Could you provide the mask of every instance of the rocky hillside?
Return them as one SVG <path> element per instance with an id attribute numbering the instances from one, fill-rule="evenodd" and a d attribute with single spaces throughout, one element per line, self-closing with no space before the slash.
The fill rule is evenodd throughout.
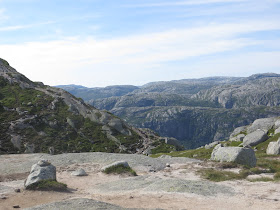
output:
<path id="1" fill-rule="evenodd" d="M 87 100 L 88 103 L 100 109 L 105 109 L 124 119 L 135 126 L 153 129 L 161 135 L 178 138 L 187 148 L 193 148 L 204 145 L 213 141 L 228 139 L 231 132 L 237 127 L 252 123 L 255 119 L 269 117 L 279 116 L 280 112 L 280 75 L 276 74 L 258 74 L 246 78 L 240 77 L 214 77 L 198 79 L 190 79 L 166 82 L 156 82 L 147 84 L 126 94 L 121 96 Z M 78 93 L 76 97 L 82 97 Z"/>
<path id="2" fill-rule="evenodd" d="M 203 100 L 210 101 L 214 103 L 219 104 L 224 107 L 227 108 L 253 107 L 258 106 L 269 106 L 271 107 L 280 105 L 280 74 L 259 74 L 257 75 L 253 75 L 247 78 L 244 78 L 232 83 L 225 85 L 221 85 L 213 87 L 207 90 L 202 90 L 190 98 L 198 100 Z"/>
<path id="3" fill-rule="evenodd" d="M 49 150 L 56 153 L 73 152 L 84 152 L 95 151 L 129 153 L 144 153 L 148 150 L 151 154 L 155 150 L 174 150 L 174 146 L 166 145 L 163 139 L 153 132 L 146 129 L 138 129 L 129 125 L 119 118 L 106 111 L 101 111 L 85 103 L 64 90 L 48 86 L 38 82 L 33 82 L 12 68 L 7 61 L 0 59 L 0 121 L 1 125 L 0 129 L 0 154 L 11 153 L 16 153 L 49 152 Z"/>

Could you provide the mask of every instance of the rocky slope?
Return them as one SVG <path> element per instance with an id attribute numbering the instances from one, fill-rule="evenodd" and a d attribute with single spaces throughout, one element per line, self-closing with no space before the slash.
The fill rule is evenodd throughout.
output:
<path id="1" fill-rule="evenodd" d="M 229 138 L 230 133 L 237 127 L 252 123 L 255 119 L 269 117 L 279 116 L 280 112 L 280 74 L 257 74 L 247 78 L 239 77 L 216 77 L 197 79 L 190 79 L 166 82 L 156 82 L 147 84 L 131 92 L 121 96 L 98 99 L 87 100 L 88 103 L 100 109 L 105 109 L 124 119 L 135 126 L 151 128 L 161 135 L 178 138 L 187 148 L 194 148 L 218 140 L 225 140 Z M 78 94 L 77 97 L 82 96 Z"/>
<path id="2" fill-rule="evenodd" d="M 42 152 L 55 151 L 55 153 L 70 152 L 81 152 L 96 151 L 111 152 L 134 153 L 142 153 L 148 150 L 156 149 L 173 150 L 174 146 L 167 146 L 161 138 L 153 132 L 146 129 L 138 129 L 129 125 L 119 118 L 106 111 L 101 111 L 91 106 L 84 103 L 82 99 L 78 99 L 64 90 L 44 85 L 41 83 L 31 81 L 11 67 L 7 61 L 0 59 L 0 121 L 1 125 L 0 129 L 0 154 L 10 153 L 33 152 Z"/>

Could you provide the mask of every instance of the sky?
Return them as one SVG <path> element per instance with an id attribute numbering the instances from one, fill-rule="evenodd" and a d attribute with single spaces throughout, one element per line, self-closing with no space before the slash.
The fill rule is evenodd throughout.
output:
<path id="1" fill-rule="evenodd" d="M 164 81 L 215 76 L 249 76 L 253 74 L 271 72 L 280 73 L 280 0 L 112 0 L 0 0 L 0 57 L 6 60 L 18 71 L 34 81 L 40 81 L 48 85 L 62 85 L 73 84 L 91 87 L 102 87 L 110 85 L 141 85 L 154 81 Z"/>

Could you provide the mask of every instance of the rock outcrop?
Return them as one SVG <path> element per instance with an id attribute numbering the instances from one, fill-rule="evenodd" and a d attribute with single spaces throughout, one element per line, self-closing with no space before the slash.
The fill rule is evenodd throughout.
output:
<path id="1" fill-rule="evenodd" d="M 223 162 L 233 162 L 239 164 L 246 165 L 250 167 L 255 167 L 257 162 L 256 157 L 254 152 L 251 148 L 233 147 L 224 147 L 220 144 L 218 144 L 214 149 L 211 155 L 211 160 L 213 160 Z"/>
<path id="2" fill-rule="evenodd" d="M 32 166 L 30 173 L 26 180 L 24 184 L 25 188 L 27 188 L 31 185 L 43 180 L 56 180 L 56 167 L 46 160 L 40 160 L 40 161 Z"/>

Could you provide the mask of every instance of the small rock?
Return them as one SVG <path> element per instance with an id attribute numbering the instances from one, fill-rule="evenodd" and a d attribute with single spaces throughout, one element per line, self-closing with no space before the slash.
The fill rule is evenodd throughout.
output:
<path id="1" fill-rule="evenodd" d="M 8 198 L 5 196 L 1 196 L 1 200 L 2 199 L 4 200 Z"/>
<path id="2" fill-rule="evenodd" d="M 130 196 L 129 199 L 133 199 L 134 197 L 135 196 Z"/>
<path id="3" fill-rule="evenodd" d="M 20 208 L 20 206 L 18 205 L 13 205 L 13 208 Z"/>
<path id="4" fill-rule="evenodd" d="M 18 193 L 22 191 L 18 188 L 14 190 L 14 191 Z"/>
<path id="5" fill-rule="evenodd" d="M 279 155 L 280 153 L 280 137 L 277 142 L 271 142 L 269 143 L 267 148 L 266 153 L 270 155 Z"/>
<path id="6" fill-rule="evenodd" d="M 168 163 L 166 163 L 166 167 L 170 167 L 170 164 Z"/>
<path id="7" fill-rule="evenodd" d="M 73 176 L 86 176 L 87 174 L 84 169 L 80 168 L 81 169 L 78 169 L 70 174 Z"/>

